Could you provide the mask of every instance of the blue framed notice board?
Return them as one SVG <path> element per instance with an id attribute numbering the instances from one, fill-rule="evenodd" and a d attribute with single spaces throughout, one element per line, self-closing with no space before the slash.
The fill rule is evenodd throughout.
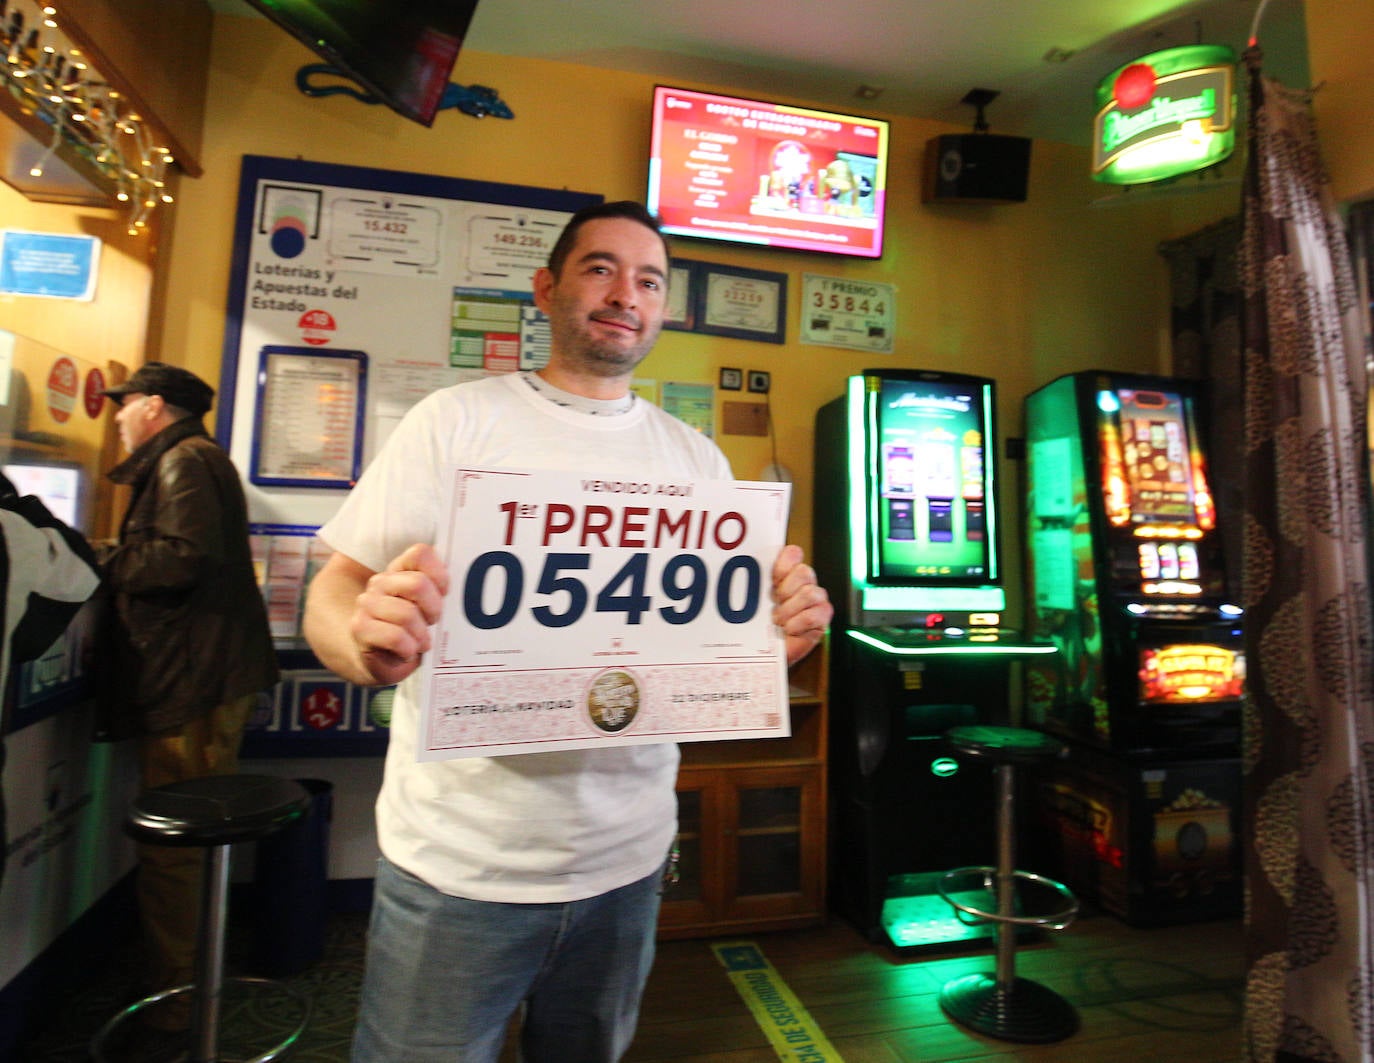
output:
<path id="1" fill-rule="evenodd" d="M 243 476 L 251 523 L 258 528 L 317 528 L 327 522 L 406 410 L 432 391 L 498 369 L 518 368 L 547 344 L 547 327 L 532 301 L 532 280 L 573 211 L 603 200 L 598 195 L 263 156 L 244 156 L 241 169 L 215 431 Z M 354 688 L 321 669 L 301 643 L 284 610 L 277 644 L 285 681 L 260 706 L 245 738 L 245 756 L 342 756 L 380 754 L 386 747 L 389 692 Z M 265 586 L 270 602 L 298 591 Z"/>

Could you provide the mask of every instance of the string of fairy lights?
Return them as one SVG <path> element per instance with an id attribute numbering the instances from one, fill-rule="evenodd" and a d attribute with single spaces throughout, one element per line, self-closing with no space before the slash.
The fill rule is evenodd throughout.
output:
<path id="1" fill-rule="evenodd" d="M 119 92 L 110 85 L 61 31 L 57 6 L 18 0 L 0 0 L 0 81 L 25 113 L 34 115 L 49 127 L 47 148 L 29 174 L 39 178 L 63 143 L 91 164 L 111 186 L 114 198 L 128 208 L 128 228 L 131 236 L 145 232 L 154 209 L 174 201 L 166 186 L 166 169 L 174 160 L 169 151 L 155 142 L 153 129 Z"/>

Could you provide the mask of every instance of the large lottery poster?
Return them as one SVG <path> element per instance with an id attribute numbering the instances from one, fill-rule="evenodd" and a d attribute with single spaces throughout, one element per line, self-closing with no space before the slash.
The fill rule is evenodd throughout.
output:
<path id="1" fill-rule="evenodd" d="M 547 353 L 547 326 L 531 302 L 532 278 L 571 213 L 601 196 L 260 156 L 243 157 L 216 429 L 244 477 L 253 523 L 313 528 L 333 516 L 347 489 L 406 411 L 430 391 L 483 373 L 538 367 Z"/>

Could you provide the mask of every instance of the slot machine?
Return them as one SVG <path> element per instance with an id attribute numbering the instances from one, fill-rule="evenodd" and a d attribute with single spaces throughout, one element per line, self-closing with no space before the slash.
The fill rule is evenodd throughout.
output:
<path id="1" fill-rule="evenodd" d="M 1028 602 L 1029 631 L 1061 651 L 1029 668 L 1027 704 L 1032 721 L 1050 731 L 1106 749 L 1203 753 L 1234 750 L 1239 734 L 1239 703 L 1244 677 L 1240 610 L 1228 595 L 1218 522 L 1198 420 L 1199 396 L 1193 383 L 1169 379 L 1091 372 L 1059 378 L 1026 398 Z"/>
<path id="2" fill-rule="evenodd" d="M 1238 904 L 1238 825 L 1240 702 L 1245 676 L 1240 609 L 1229 592 L 1214 492 L 1209 481 L 1200 384 L 1169 378 L 1090 371 L 1061 377 L 1026 396 L 1028 632 L 1060 651 L 1027 664 L 1025 702 L 1029 723 L 1070 741 L 1070 757 L 1042 773 L 1040 794 L 1047 844 L 1071 865 L 1054 869 L 1070 887 L 1132 921 L 1147 923 L 1231 912 Z M 1184 805 L 1160 799 L 1178 778 L 1188 778 Z M 1185 811 L 1188 841 L 1168 842 Z M 1115 839 L 1104 824 L 1137 824 Z M 1065 810 L 1094 808 L 1087 818 Z"/>
<path id="3" fill-rule="evenodd" d="M 994 381 L 986 378 L 927 370 L 869 369 L 846 380 L 846 392 L 817 411 L 815 441 L 814 565 L 836 608 L 831 641 L 829 785 L 833 828 L 829 892 L 834 908 L 871 939 L 904 950 L 986 938 L 990 930 L 961 924 L 934 888 L 939 875 L 955 866 L 987 863 L 995 852 L 993 784 L 986 766 L 961 763 L 942 739 L 948 728 L 970 723 L 1008 723 L 1011 667 L 1026 657 L 1055 651 L 1003 626 L 1006 598 L 1000 544 Z"/>

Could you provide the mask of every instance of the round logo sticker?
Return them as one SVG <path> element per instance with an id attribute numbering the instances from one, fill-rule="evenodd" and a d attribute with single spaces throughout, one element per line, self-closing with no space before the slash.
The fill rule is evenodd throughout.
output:
<path id="1" fill-rule="evenodd" d="M 78 391 L 79 373 L 73 360 L 64 356 L 57 359 L 51 368 L 47 383 L 47 399 L 49 412 L 54 420 L 60 423 L 66 423 L 75 407 Z"/>
<path id="2" fill-rule="evenodd" d="M 105 383 L 102 371 L 98 368 L 92 368 L 88 373 L 85 379 L 83 391 L 83 399 L 85 411 L 90 418 L 95 419 L 100 415 L 106 398 L 101 393 L 104 389 Z"/>
<path id="3" fill-rule="evenodd" d="M 327 730 L 336 728 L 342 719 L 343 703 L 339 694 L 323 686 L 312 690 L 302 701 L 302 717 L 309 726 L 317 730 Z"/>
<path id="4" fill-rule="evenodd" d="M 383 727 L 390 727 L 392 716 L 395 691 L 395 687 L 389 687 L 380 690 L 375 693 L 368 704 L 368 717 L 375 725 Z"/>
<path id="5" fill-rule="evenodd" d="M 319 309 L 313 309 L 305 312 L 300 318 L 298 324 L 300 328 L 303 341 L 308 344 L 315 345 L 322 345 L 330 343 L 337 325 L 329 312 Z"/>
<path id="6" fill-rule="evenodd" d="M 592 681 L 587 698 L 587 709 L 589 720 L 601 731 L 612 734 L 623 730 L 631 724 L 638 712 L 640 704 L 640 692 L 637 682 L 629 673 L 618 670 L 610 670 L 600 674 Z"/>

